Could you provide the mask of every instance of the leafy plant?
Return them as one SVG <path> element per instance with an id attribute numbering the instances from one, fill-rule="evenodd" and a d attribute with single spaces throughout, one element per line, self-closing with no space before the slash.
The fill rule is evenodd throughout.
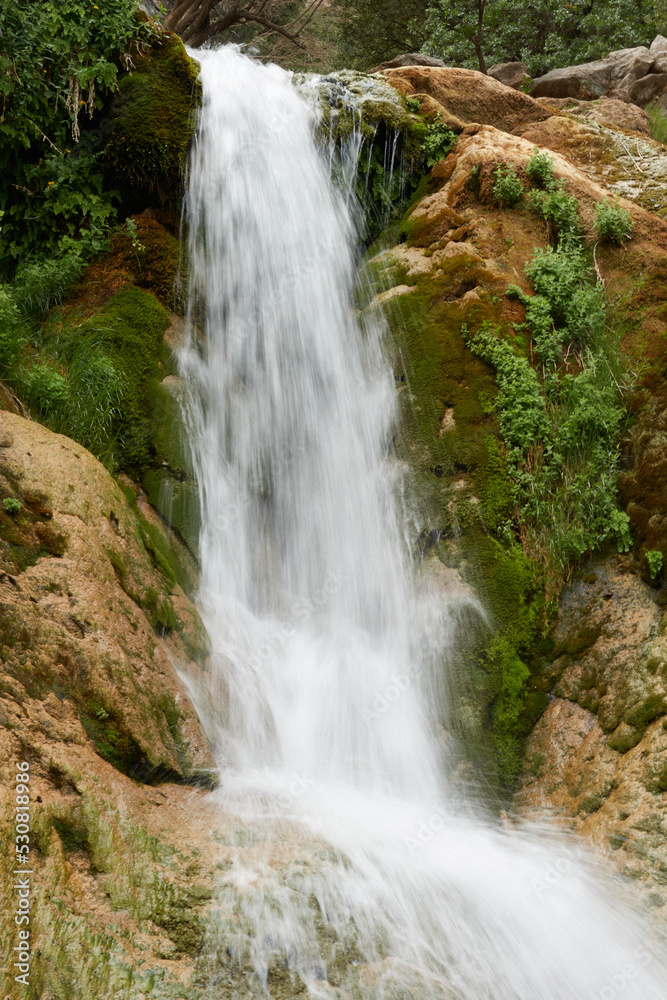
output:
<path id="1" fill-rule="evenodd" d="M 539 148 L 535 145 L 533 154 L 529 159 L 526 166 L 526 173 L 530 180 L 544 188 L 548 188 L 553 183 L 553 158 L 546 152 L 540 153 Z"/>
<path id="2" fill-rule="evenodd" d="M 580 237 L 580 231 L 577 199 L 566 192 L 563 180 L 553 181 L 546 190 L 531 191 L 528 195 L 530 207 L 547 222 L 550 237 L 556 244 L 567 243 Z"/>
<path id="3" fill-rule="evenodd" d="M 633 224 L 630 212 L 622 207 L 617 197 L 612 201 L 606 200 L 599 203 L 596 207 L 594 225 L 594 229 L 598 239 L 618 243 L 631 238 Z"/>
<path id="4" fill-rule="evenodd" d="M 99 153 L 82 141 L 84 117 L 91 119 L 101 105 L 100 95 L 114 86 L 122 65 L 129 66 L 129 47 L 151 37 L 152 27 L 137 19 L 135 0 L 112 0 L 100 6 L 88 0 L 45 0 L 37 5 L 29 0 L 0 0 L 0 92 L 3 107 L 0 117 L 0 205 L 3 215 L 3 242 L 0 270 L 10 274 L 16 259 L 27 253 L 47 255 L 63 237 L 85 234 L 93 238 L 113 216 L 113 192 L 105 191 Z"/>
<path id="5" fill-rule="evenodd" d="M 648 550 L 645 552 L 651 578 L 651 579 L 655 579 L 662 569 L 663 565 L 663 553 L 658 550 Z"/>
<path id="6" fill-rule="evenodd" d="M 495 170 L 496 181 L 493 188 L 493 196 L 496 202 L 500 205 L 513 206 L 522 197 L 524 190 L 523 185 L 512 164 L 506 164 L 504 167 L 501 163 Z"/>
<path id="7" fill-rule="evenodd" d="M 519 298 L 526 308 L 526 324 L 543 371 L 536 371 L 511 340 L 500 338 L 498 329 L 487 323 L 474 333 L 462 332 L 472 351 L 495 368 L 499 393 L 495 402 L 501 432 L 516 491 L 518 530 L 525 551 L 542 568 L 547 584 L 547 596 L 554 597 L 576 561 L 609 538 L 615 540 L 619 551 L 627 551 L 632 543 L 627 515 L 617 507 L 616 489 L 619 454 L 618 439 L 626 416 L 609 353 L 603 293 L 578 244 L 569 244 L 536 252 L 526 269 L 537 294 L 530 296 L 514 285 L 507 292 Z M 575 349 L 578 371 L 563 369 L 566 350 L 569 355 Z"/>
<path id="8" fill-rule="evenodd" d="M 450 127 L 446 125 L 439 119 L 427 125 L 425 137 L 422 142 L 422 149 L 426 157 L 426 165 L 429 169 L 446 157 L 456 143 L 457 136 Z"/>
<path id="9" fill-rule="evenodd" d="M 21 503 L 18 499 L 14 498 L 3 498 L 3 504 L 4 510 L 11 515 L 19 513 L 21 509 Z"/>

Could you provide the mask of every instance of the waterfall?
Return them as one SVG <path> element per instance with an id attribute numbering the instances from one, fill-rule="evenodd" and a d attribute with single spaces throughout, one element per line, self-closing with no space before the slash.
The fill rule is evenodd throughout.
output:
<path id="1" fill-rule="evenodd" d="M 457 632 L 479 609 L 464 588 L 437 586 L 411 554 L 402 499 L 406 471 L 391 451 L 396 392 L 392 375 L 382 358 L 380 325 L 359 325 L 349 305 L 354 279 L 354 228 L 345 198 L 334 188 L 313 140 L 312 111 L 282 69 L 255 63 L 231 47 L 199 54 L 204 97 L 200 126 L 189 168 L 186 211 L 189 227 L 189 339 L 179 358 L 188 389 L 187 418 L 201 501 L 201 607 L 212 645 L 209 670 L 190 683 L 220 765 L 220 814 L 236 816 L 257 843 L 252 862 L 221 874 L 219 923 L 208 937 L 218 972 L 210 997 L 261 996 L 276 974 L 292 982 L 293 993 L 384 1000 L 556 1000 L 664 998 L 664 970 L 646 930 L 570 842 L 535 827 L 505 831 L 458 794 L 437 679 L 444 658 L 456 656 Z M 252 979 L 237 987 L 230 966 L 253 969 Z"/>

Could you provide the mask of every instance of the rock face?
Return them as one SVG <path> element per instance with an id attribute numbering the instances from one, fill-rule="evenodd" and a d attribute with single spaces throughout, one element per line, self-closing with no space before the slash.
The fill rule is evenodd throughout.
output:
<path id="1" fill-rule="evenodd" d="M 518 90 L 529 78 L 526 66 L 520 62 L 508 62 L 494 65 L 487 70 L 487 74 L 505 85 Z"/>
<path id="2" fill-rule="evenodd" d="M 38 996 L 114 996 L 133 968 L 146 989 L 152 978 L 159 984 L 155 996 L 180 997 L 178 984 L 201 945 L 202 931 L 198 909 L 212 894 L 210 865 L 201 881 L 194 879 L 208 834 L 187 822 L 206 808 L 207 794 L 172 782 L 210 783 L 215 767 L 204 733 L 174 666 L 197 674 L 205 668 L 206 634 L 187 593 L 196 583 L 195 567 L 186 549 L 172 537 L 129 479 L 118 482 L 80 445 L 16 414 L 0 413 L 0 495 L 17 503 L 0 505 L 0 757 L 3 832 L 11 843 L 9 790 L 17 761 L 28 761 L 31 775 L 31 860 L 34 913 L 32 948 L 44 957 L 33 965 Z M 6 873 L 0 910 L 4 937 L 15 908 Z M 152 973 L 137 973 L 143 956 L 152 956 Z M 8 850 L 2 862 L 5 873 L 13 867 Z M 214 858 L 215 844 L 206 843 L 206 857 Z M 13 988 L 3 981 L 3 996 Z"/>
<path id="3" fill-rule="evenodd" d="M 2 667 L 10 696 L 4 707 L 5 723 L 22 746 L 29 747 L 37 718 L 46 726 L 47 738 L 97 747 L 99 754 L 127 773 L 145 779 L 168 776 L 192 779 L 214 767 L 201 726 L 175 672 L 174 662 L 198 671 L 204 668 L 206 637 L 198 615 L 182 588 L 191 591 L 197 577 L 184 546 L 169 538 L 159 519 L 129 484 L 122 489 L 96 460 L 79 445 L 19 416 L 3 412 L 0 416 L 0 491 L 21 506 L 16 513 L 0 508 L 0 562 Z"/>
<path id="4" fill-rule="evenodd" d="M 649 48 L 642 46 L 610 52 L 606 58 L 592 62 L 553 70 L 532 81 L 531 93 L 536 97 L 569 98 L 588 100 L 604 96 L 610 96 L 642 107 L 662 96 L 667 88 L 667 63 L 664 57 L 665 38 L 658 36 Z"/>
<path id="5" fill-rule="evenodd" d="M 639 133 L 647 138 L 650 134 L 648 114 L 641 108 L 614 98 L 601 98 L 591 101 L 585 101 L 572 98 L 552 98 L 548 97 L 538 99 L 548 107 L 555 108 L 592 123 L 600 124 L 616 130 L 625 130 Z"/>
<path id="6" fill-rule="evenodd" d="M 545 683 L 552 688 L 554 696 L 527 743 L 522 786 L 515 798 L 515 807 L 520 814 L 547 810 L 613 857 L 625 875 L 641 881 L 652 890 L 651 902 L 659 908 L 667 903 L 664 887 L 667 873 L 667 621 L 665 593 L 640 581 L 629 558 L 615 557 L 589 565 L 562 597 L 552 648 L 543 664 Z"/>
<path id="7" fill-rule="evenodd" d="M 489 76 L 473 70 L 449 68 L 408 67 L 384 70 L 384 74 L 391 84 L 403 93 L 410 96 L 426 95 L 440 104 L 448 116 L 464 124 L 475 123 L 492 125 L 496 128 L 510 132 L 522 123 L 541 121 L 555 113 L 529 96 L 506 86 Z"/>

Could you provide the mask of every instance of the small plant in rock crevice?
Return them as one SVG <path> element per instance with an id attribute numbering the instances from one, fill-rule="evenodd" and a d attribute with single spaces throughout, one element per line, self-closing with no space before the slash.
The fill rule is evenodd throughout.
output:
<path id="1" fill-rule="evenodd" d="M 14 498 L 5 498 L 2 500 L 4 511 L 11 515 L 14 515 L 19 513 L 21 509 L 21 503 L 18 499 Z"/>
<path id="2" fill-rule="evenodd" d="M 631 238 L 633 227 L 632 217 L 629 211 L 621 207 L 617 196 L 613 199 L 600 202 L 596 207 L 594 224 L 594 230 L 599 240 L 620 244 Z"/>
<path id="3" fill-rule="evenodd" d="M 529 179 L 540 187 L 547 188 L 553 181 L 553 158 L 547 153 L 540 153 L 539 148 L 535 145 L 533 154 L 526 164 L 526 173 Z"/>
<path id="4" fill-rule="evenodd" d="M 426 133 L 422 143 L 422 150 L 426 157 L 426 165 L 429 169 L 446 157 L 456 143 L 457 137 L 453 130 L 438 118 L 426 126 Z"/>
<path id="5" fill-rule="evenodd" d="M 646 550 L 646 557 L 651 579 L 655 579 L 661 571 L 663 567 L 663 553 L 658 550 Z"/>
<path id="6" fill-rule="evenodd" d="M 499 164 L 495 172 L 496 181 L 493 188 L 493 196 L 495 201 L 500 205 L 510 207 L 516 204 L 520 199 L 525 191 L 522 182 L 516 173 L 515 167 L 511 164 Z"/>

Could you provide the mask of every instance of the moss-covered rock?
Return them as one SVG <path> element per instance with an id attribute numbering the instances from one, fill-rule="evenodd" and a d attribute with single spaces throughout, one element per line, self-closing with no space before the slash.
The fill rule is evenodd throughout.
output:
<path id="1" fill-rule="evenodd" d="M 132 53 L 133 66 L 119 79 L 119 92 L 114 97 L 109 108 L 110 128 L 105 150 L 105 161 L 109 186 L 120 190 L 124 205 L 132 210 L 150 205 L 174 205 L 179 201 L 182 190 L 182 176 L 187 150 L 196 126 L 196 109 L 200 100 L 200 86 L 198 82 L 198 64 L 188 56 L 180 38 L 173 33 L 161 32 L 159 37 L 148 49 Z"/>

